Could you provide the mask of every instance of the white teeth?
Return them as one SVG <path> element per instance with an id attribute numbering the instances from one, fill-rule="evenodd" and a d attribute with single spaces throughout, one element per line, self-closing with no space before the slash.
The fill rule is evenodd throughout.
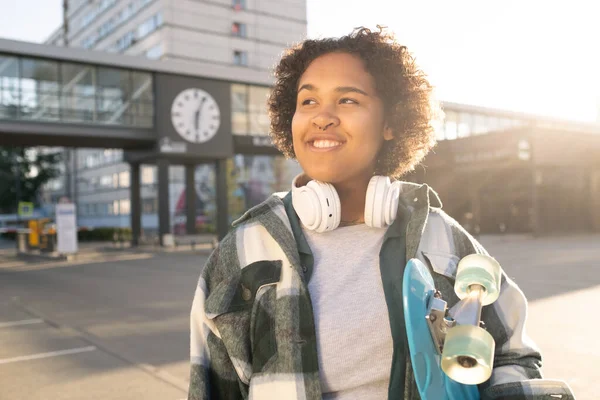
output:
<path id="1" fill-rule="evenodd" d="M 341 145 L 342 143 L 340 142 L 328 140 L 317 140 L 313 142 L 313 146 L 319 148 L 326 148 L 335 147 Z"/>

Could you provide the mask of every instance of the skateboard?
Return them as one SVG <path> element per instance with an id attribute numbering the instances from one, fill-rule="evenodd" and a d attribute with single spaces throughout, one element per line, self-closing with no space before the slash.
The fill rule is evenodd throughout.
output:
<path id="1" fill-rule="evenodd" d="M 440 292 L 435 289 L 433 278 L 427 267 L 417 259 L 409 260 L 404 271 L 403 288 L 403 304 L 409 349 L 415 380 L 422 400 L 475 400 L 480 398 L 477 385 L 488 380 L 492 373 L 495 342 L 491 335 L 483 328 L 480 320 L 482 307 L 493 303 L 499 296 L 501 280 L 501 267 L 495 259 L 484 255 L 474 254 L 464 257 L 458 264 L 454 289 L 460 301 L 450 314 Z"/>

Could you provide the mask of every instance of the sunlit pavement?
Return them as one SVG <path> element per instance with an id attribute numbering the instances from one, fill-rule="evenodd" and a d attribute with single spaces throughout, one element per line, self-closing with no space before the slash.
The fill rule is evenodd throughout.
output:
<path id="1" fill-rule="evenodd" d="M 77 263 L 51 262 L 42 264 L 0 259 L 0 395 L 2 399 L 181 399 L 185 397 L 188 382 L 189 311 L 198 275 L 206 259 L 206 253 L 183 252 L 179 253 L 125 252 L 81 260 Z M 508 275 L 518 283 L 530 299 L 528 332 L 543 351 L 545 377 L 567 380 L 579 399 L 596 399 L 592 384 L 600 379 L 600 347 L 596 338 L 600 327 L 593 301 L 600 298 L 600 235 L 536 239 L 526 236 L 488 236 L 479 238 L 492 255 L 500 261 Z"/>
<path id="2" fill-rule="evenodd" d="M 546 378 L 562 379 L 568 382 L 578 399 L 597 399 L 600 379 L 600 342 L 597 337 L 600 330 L 600 321 L 597 304 L 600 297 L 600 235 L 575 235 L 568 237 L 555 237 L 535 239 L 528 236 L 506 236 L 482 237 L 481 241 L 489 252 L 499 261 L 509 276 L 518 283 L 529 299 L 528 333 L 540 348 L 543 355 L 543 373 Z"/>

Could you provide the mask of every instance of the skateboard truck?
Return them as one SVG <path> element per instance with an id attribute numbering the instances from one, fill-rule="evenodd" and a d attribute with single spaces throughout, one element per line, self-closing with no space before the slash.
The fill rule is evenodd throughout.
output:
<path id="1" fill-rule="evenodd" d="M 440 292 L 436 290 L 430 301 L 428 308 L 428 313 L 426 317 L 432 337 L 439 354 L 442 355 L 445 340 L 448 329 L 455 327 L 457 325 L 466 325 L 479 326 L 485 330 L 485 324 L 481 320 L 482 298 L 486 289 L 479 285 L 471 285 L 469 296 L 458 303 L 458 308 L 453 315 L 448 312 L 446 301 L 444 301 Z M 468 357 L 463 357 L 458 361 L 465 368 L 475 365 L 477 361 Z"/>
<path id="2" fill-rule="evenodd" d="M 436 348 L 441 356 L 443 350 L 443 346 L 448 328 L 456 326 L 456 322 L 454 319 L 446 317 L 447 311 L 447 303 L 442 298 L 441 292 L 436 290 L 434 294 L 430 299 L 427 312 L 426 319 Z"/>
<path id="3" fill-rule="evenodd" d="M 425 317 L 436 349 L 442 357 L 441 366 L 443 371 L 452 379 L 464 384 L 479 384 L 489 379 L 492 370 L 495 345 L 494 338 L 485 330 L 481 317 L 482 307 L 493 303 L 499 296 L 501 277 L 501 268 L 497 261 L 488 256 L 475 254 L 463 258 L 458 265 L 454 290 L 460 299 L 454 312 L 450 314 L 440 292 L 436 290 L 430 296 Z"/>

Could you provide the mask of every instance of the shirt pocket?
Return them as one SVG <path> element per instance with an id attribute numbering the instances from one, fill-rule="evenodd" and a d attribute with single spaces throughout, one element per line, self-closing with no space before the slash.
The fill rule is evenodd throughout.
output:
<path id="1" fill-rule="evenodd" d="M 436 289 L 441 292 L 443 300 L 447 302 L 448 308 L 451 308 L 458 303 L 459 299 L 454 291 L 454 287 L 459 257 L 453 254 L 435 251 L 422 251 L 422 255 L 426 261 L 426 265 L 429 265 L 434 283 Z"/>
<path id="2" fill-rule="evenodd" d="M 275 357 L 277 350 L 274 327 L 274 303 L 276 299 L 276 286 L 281 276 L 281 260 L 269 261 L 264 260 L 250 264 L 241 270 L 239 275 L 217 285 L 208 297 L 206 304 L 206 313 L 215 323 L 236 370 L 242 382 L 248 384 L 253 373 L 262 371 L 269 362 Z"/>

